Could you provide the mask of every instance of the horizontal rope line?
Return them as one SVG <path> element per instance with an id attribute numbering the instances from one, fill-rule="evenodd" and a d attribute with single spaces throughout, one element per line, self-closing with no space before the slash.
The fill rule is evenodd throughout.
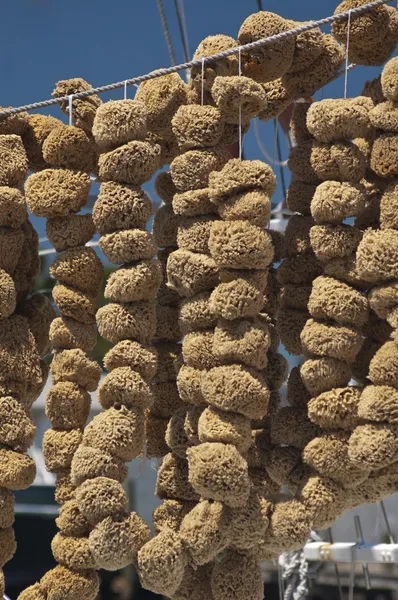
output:
<path id="1" fill-rule="evenodd" d="M 349 14 L 351 14 L 351 19 L 374 8 L 391 2 L 393 0 L 376 0 L 360 7 L 354 8 L 339 14 L 330 16 L 272 36 L 220 52 L 216 54 L 187 62 L 167 68 L 162 68 L 146 74 L 119 82 L 102 86 L 78 93 L 50 99 L 18 107 L 0 111 L 0 118 L 4 118 L 8 116 L 22 112 L 55 105 L 63 102 L 67 102 L 71 96 L 75 99 L 83 99 L 98 94 L 121 88 L 125 86 L 135 85 L 149 80 L 195 67 L 201 67 L 203 63 L 214 62 L 242 52 L 253 50 L 265 46 L 293 37 L 315 28 L 330 24 L 334 22 L 348 19 Z"/>

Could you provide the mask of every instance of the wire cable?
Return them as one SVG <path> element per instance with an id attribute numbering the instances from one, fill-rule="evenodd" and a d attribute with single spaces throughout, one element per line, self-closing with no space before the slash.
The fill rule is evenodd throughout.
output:
<path id="1" fill-rule="evenodd" d="M 163 4 L 163 0 L 157 0 L 157 4 L 160 17 L 168 50 L 171 63 L 174 67 L 176 64 L 176 59 L 173 47 L 166 17 Z"/>
<path id="2" fill-rule="evenodd" d="M 177 17 L 178 24 L 182 45 L 183 49 L 184 59 L 186 62 L 189 61 L 189 52 L 185 33 L 180 9 L 179 2 L 178 0 L 174 0 L 175 9 Z"/>
<path id="3" fill-rule="evenodd" d="M 224 59 L 237 54 L 241 51 L 247 52 L 265 46 L 271 45 L 277 42 L 282 41 L 319 27 L 339 21 L 346 20 L 351 12 L 351 19 L 372 9 L 391 2 L 393 0 L 375 0 L 374 2 L 334 15 L 321 19 L 317 21 L 313 21 L 287 31 L 243 45 L 232 48 L 204 58 L 204 62 L 213 62 L 220 59 Z M 122 88 L 126 85 L 134 85 L 169 74 L 178 72 L 195 67 L 201 67 L 202 62 L 202 58 L 166 68 L 161 68 L 146 74 L 111 84 L 101 86 L 73 94 L 74 99 L 83 99 L 93 95 L 111 91 Z M 7 117 L 14 114 L 46 107 L 62 103 L 68 102 L 69 95 L 54 98 L 0 111 L 0 118 Z"/>

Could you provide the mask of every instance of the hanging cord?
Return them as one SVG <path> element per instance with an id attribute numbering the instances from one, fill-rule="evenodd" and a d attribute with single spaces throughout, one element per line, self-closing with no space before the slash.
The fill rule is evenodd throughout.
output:
<path id="1" fill-rule="evenodd" d="M 239 111 L 239 126 L 238 124 L 239 130 L 239 158 L 241 161 L 242 157 L 242 111 L 241 100 L 240 98 Z M 239 48 L 238 59 L 238 75 L 240 78 L 242 74 L 241 63 L 241 48 Z"/>
<path id="2" fill-rule="evenodd" d="M 204 72 L 205 62 L 203 57 L 202 59 L 201 80 L 201 103 L 202 107 L 204 103 Z"/>
<path id="3" fill-rule="evenodd" d="M 343 21 L 347 19 L 350 12 L 351 18 L 364 13 L 379 6 L 390 3 L 393 0 L 375 0 L 375 1 L 339 14 L 330 16 L 317 21 L 313 21 L 299 27 L 259 40 L 238 47 L 232 48 L 204 58 L 204 62 L 215 62 L 213 61 L 224 59 L 237 54 L 241 51 L 247 52 L 285 40 L 316 28 L 333 23 L 337 21 Z M 128 85 L 134 85 L 169 74 L 178 72 L 195 67 L 200 67 L 202 59 L 196 59 L 188 62 L 166 68 L 161 68 L 149 73 L 126 80 Z M 0 111 L 0 118 L 23 112 L 55 105 L 68 101 L 68 96 L 61 96 L 63 97 L 54 98 Z M 74 94 L 74 99 L 81 99 L 89 97 L 93 95 L 111 91 L 124 87 L 125 79 L 123 81 L 102 86 Z"/>
<path id="4" fill-rule="evenodd" d="M 73 126 L 73 94 L 70 94 L 68 98 L 68 103 L 69 121 L 69 125 L 72 126 Z"/>
<path id="5" fill-rule="evenodd" d="M 286 200 L 286 186 L 285 175 L 284 170 L 282 165 L 279 165 L 281 181 L 283 196 Z M 281 147 L 280 140 L 278 124 L 279 125 L 278 119 L 276 119 L 277 131 L 277 148 L 278 162 L 281 163 L 282 157 Z"/>
<path id="6" fill-rule="evenodd" d="M 188 45 L 186 37 L 186 33 L 184 29 L 181 13 L 180 9 L 179 0 L 174 0 L 175 9 L 177 17 L 178 25 L 182 44 L 183 50 L 184 59 L 186 62 L 189 61 L 189 52 Z"/>
<path id="7" fill-rule="evenodd" d="M 171 63 L 174 67 L 176 64 L 176 59 L 171 39 L 163 4 L 163 0 L 157 0 L 157 4 L 159 13 L 161 20 L 165 38 L 168 50 Z"/>
<path id="8" fill-rule="evenodd" d="M 350 29 L 351 21 L 351 10 L 349 10 L 348 13 L 347 31 L 346 50 L 345 72 L 344 85 L 344 98 L 347 98 L 347 94 L 348 72 L 349 50 Z"/>

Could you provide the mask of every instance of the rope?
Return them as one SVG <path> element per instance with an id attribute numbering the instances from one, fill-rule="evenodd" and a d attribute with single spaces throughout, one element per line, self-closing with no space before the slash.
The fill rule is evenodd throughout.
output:
<path id="1" fill-rule="evenodd" d="M 174 0 L 175 7 L 180 35 L 181 40 L 183 49 L 184 59 L 185 61 L 189 61 L 189 54 L 187 42 L 184 29 L 183 24 L 180 8 L 178 0 Z"/>
<path id="2" fill-rule="evenodd" d="M 322 563 L 318 562 L 310 563 L 304 558 L 304 548 L 299 550 L 283 553 L 280 558 L 280 562 L 282 573 L 282 580 L 287 582 L 283 596 L 283 600 L 304 600 L 308 597 L 310 581 L 315 580 Z M 311 532 L 311 536 L 309 541 L 319 541 L 321 538 L 315 532 Z"/>
<path id="3" fill-rule="evenodd" d="M 350 12 L 352 18 L 372 9 L 391 2 L 393 0 L 375 0 L 375 1 L 339 14 L 330 16 L 317 21 L 313 21 L 309 23 L 281 33 L 265 38 L 234 48 L 232 48 L 204 58 L 204 62 L 213 62 L 216 60 L 223 59 L 241 52 L 254 50 L 260 47 L 271 45 L 276 42 L 285 40 L 310 30 L 339 21 L 347 20 Z M 166 68 L 161 68 L 149 73 L 130 79 L 115 83 L 102 86 L 85 91 L 73 94 L 73 99 L 83 99 L 91 96 L 95 94 L 99 94 L 121 88 L 125 85 L 134 85 L 169 74 L 178 72 L 195 67 L 200 67 L 202 63 L 202 59 L 198 59 Z M 51 106 L 65 102 L 68 102 L 68 96 L 63 96 L 29 104 L 15 108 L 0 111 L 0 118 L 23 112 Z"/>
<path id="4" fill-rule="evenodd" d="M 157 0 L 157 4 L 161 20 L 165 38 L 170 58 L 171 63 L 174 67 L 176 64 L 176 59 L 173 47 L 169 30 L 163 4 L 163 0 Z"/>

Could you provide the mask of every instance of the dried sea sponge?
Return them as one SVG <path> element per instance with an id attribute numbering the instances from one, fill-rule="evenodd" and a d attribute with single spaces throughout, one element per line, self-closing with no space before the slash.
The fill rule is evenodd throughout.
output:
<path id="1" fill-rule="evenodd" d="M 49 337 L 52 345 L 57 349 L 72 349 L 79 348 L 85 352 L 88 352 L 92 350 L 96 344 L 97 336 L 95 329 L 88 325 L 81 324 L 73 319 L 65 317 L 60 317 L 53 320 L 50 326 Z"/>
<path id="2" fill-rule="evenodd" d="M 265 269 L 272 261 L 274 253 L 271 236 L 259 228 L 245 221 L 218 221 L 213 223 L 209 239 L 209 248 L 212 258 L 215 260 L 219 267 L 237 269 Z"/>
<path id="3" fill-rule="evenodd" d="M 66 536 L 61 533 L 57 533 L 54 537 L 51 543 L 51 549 L 55 560 L 59 563 L 74 570 L 85 569 L 92 569 L 96 567 L 95 561 L 89 548 L 87 537 L 78 537 Z"/>
<path id="4" fill-rule="evenodd" d="M 185 569 L 183 578 L 179 588 L 173 595 L 173 600 L 207 600 L 211 595 L 210 579 L 213 566 L 213 562 L 194 569 L 193 567 L 187 566 Z"/>
<path id="5" fill-rule="evenodd" d="M 398 229 L 397 211 L 398 207 L 397 201 L 398 197 L 398 188 L 396 182 L 392 182 L 385 190 L 381 198 L 380 205 L 380 225 L 381 229 Z M 398 131 L 398 125 L 397 128 Z"/>
<path id="6" fill-rule="evenodd" d="M 135 261 L 153 258 L 156 253 L 156 250 L 151 233 L 140 229 L 131 229 L 123 230 L 123 229 L 102 236 L 99 241 L 100 248 L 110 263 L 117 264 L 130 263 Z"/>
<path id="7" fill-rule="evenodd" d="M 96 315 L 98 328 L 100 335 L 109 341 L 115 344 L 127 338 L 134 338 L 139 342 L 145 344 L 150 343 L 155 334 L 156 328 L 156 309 L 155 304 L 148 302 L 133 302 L 124 304 L 109 303 L 98 310 Z"/>
<path id="8" fill-rule="evenodd" d="M 361 347 L 362 343 L 361 333 L 354 328 L 342 325 L 309 319 L 306 323 L 301 333 L 300 337 L 303 349 L 311 355 L 334 357 L 349 363 L 354 361 Z"/>
<path id="9" fill-rule="evenodd" d="M 26 221 L 27 213 L 24 196 L 20 190 L 6 186 L 0 186 L 0 226 L 3 227 L 18 228 Z"/>
<path id="10" fill-rule="evenodd" d="M 292 446 L 276 446 L 268 453 L 265 467 L 270 478 L 281 486 L 286 485 L 289 479 L 289 476 L 300 460 L 301 456 L 300 450 Z"/>
<path id="11" fill-rule="evenodd" d="M 159 167 L 161 147 L 157 144 L 151 144 L 145 141 L 132 141 L 116 149 L 100 155 L 98 163 L 99 167 L 99 175 L 102 181 L 112 181 L 136 185 L 139 185 L 150 179 Z"/>
<path id="12" fill-rule="evenodd" d="M 269 526 L 264 539 L 267 546 L 278 548 L 278 546 L 283 549 L 287 543 L 290 550 L 301 548 L 309 537 L 312 524 L 311 519 L 306 506 L 296 499 L 286 499 L 275 504 L 271 513 Z"/>
<path id="13" fill-rule="evenodd" d="M 124 229 L 145 228 L 147 221 L 151 218 L 153 211 L 151 200 L 144 191 L 139 186 L 120 183 L 113 181 L 109 181 L 101 183 L 99 194 L 93 208 L 92 218 L 96 229 L 101 235 L 114 232 L 120 229 Z"/>
<path id="14" fill-rule="evenodd" d="M 164 500 L 161 505 L 158 506 L 153 513 L 153 518 L 152 518 L 155 534 L 157 534 L 164 529 L 170 529 L 176 532 L 179 531 L 183 519 L 195 505 L 195 503 L 176 500 Z"/>
<path id="15" fill-rule="evenodd" d="M 0 231 L 0 268 L 10 274 L 15 276 L 17 266 L 22 254 L 24 243 L 24 233 L 22 228 L 13 230 L 1 226 Z"/>
<path id="16" fill-rule="evenodd" d="M 300 311 L 307 311 L 307 307 L 309 298 L 311 293 L 311 285 L 294 285 L 288 284 L 283 286 L 280 292 L 280 305 L 281 309 L 294 309 Z"/>
<path id="17" fill-rule="evenodd" d="M 373 108 L 373 103 L 370 98 L 360 96 L 355 98 L 333 99 L 328 99 L 313 103 L 310 107 L 307 114 L 307 126 L 310 133 L 320 142 L 331 142 L 340 141 L 357 138 L 365 138 L 371 131 L 370 112 Z"/>
<path id="18" fill-rule="evenodd" d="M 174 195 L 177 193 L 177 189 L 174 185 L 169 171 L 165 171 L 158 174 L 155 179 L 154 183 L 155 191 L 157 195 L 161 200 L 167 204 L 172 203 Z"/>
<path id="19" fill-rule="evenodd" d="M 15 452 L 1 445 L 0 450 L 0 464 L 1 468 L 0 475 L 0 485 L 1 487 L 13 490 L 18 490 L 27 489 L 34 481 L 36 474 L 36 467 L 35 463 L 30 457 L 19 452 Z"/>
<path id="20" fill-rule="evenodd" d="M 373 421 L 394 423 L 398 423 L 398 391 L 393 387 L 385 385 L 367 385 L 363 390 L 359 400 L 358 409 L 358 416 L 362 419 Z"/>
<path id="21" fill-rule="evenodd" d="M 323 434 L 309 442 L 303 451 L 303 461 L 317 471 L 321 476 L 329 478 L 340 483 L 346 488 L 350 488 L 355 487 L 367 479 L 370 470 L 363 465 L 361 469 L 352 461 L 349 455 L 349 432 L 336 432 Z"/>
<path id="22" fill-rule="evenodd" d="M 139 409 L 143 410 L 151 406 L 153 402 L 151 390 L 149 386 L 139 373 L 127 366 L 116 368 L 106 375 L 101 384 L 98 390 L 98 398 L 101 405 L 105 410 L 119 405 L 123 405 L 129 408 L 135 407 Z"/>
<path id="23" fill-rule="evenodd" d="M 219 502 L 211 502 L 207 500 L 201 500 L 183 519 L 179 531 L 182 542 L 188 553 L 193 566 L 198 566 L 206 564 L 213 560 L 219 552 L 223 551 L 229 542 L 229 532 L 228 513 L 224 505 Z"/>
<path id="24" fill-rule="evenodd" d="M 187 460 L 173 453 L 169 453 L 164 458 L 161 466 L 158 471 L 156 486 L 156 496 L 161 499 L 174 499 L 188 501 L 198 501 L 198 496 L 192 487 L 188 479 L 188 465 Z"/>
<path id="25" fill-rule="evenodd" d="M 170 204 L 165 204 L 158 209 L 153 221 L 153 235 L 156 246 L 160 248 L 177 247 L 177 233 L 180 222 L 180 218 L 174 212 Z"/>
<path id="26" fill-rule="evenodd" d="M 358 271 L 363 279 L 368 282 L 375 284 L 398 278 L 398 269 L 395 250 L 398 246 L 398 232 L 390 229 L 376 231 L 369 229 L 365 233 L 358 247 L 357 254 Z"/>
<path id="27" fill-rule="evenodd" d="M 278 116 L 292 103 L 292 99 L 288 94 L 280 78 L 266 83 L 261 83 L 263 89 L 265 93 L 265 101 L 264 108 L 258 113 L 257 117 L 262 121 L 268 121 Z"/>
<path id="28" fill-rule="evenodd" d="M 361 230 L 351 225 L 342 224 L 334 226 L 330 225 L 316 225 L 311 228 L 310 235 L 311 246 L 317 258 L 323 262 L 335 259 L 346 258 L 350 258 L 355 252 L 359 243 L 362 239 L 363 233 Z"/>
<path id="29" fill-rule="evenodd" d="M 201 372 L 197 369 L 183 365 L 180 369 L 177 376 L 177 387 L 181 400 L 186 403 L 200 406 L 205 404 L 201 389 Z"/>
<path id="30" fill-rule="evenodd" d="M 65 215 L 70 212 L 77 212 L 87 203 L 90 186 L 90 179 L 88 174 L 79 171 L 75 171 L 68 169 L 51 169 L 49 168 L 34 174 L 29 177 L 25 185 L 25 192 L 26 202 L 29 209 L 35 216 L 50 218 Z"/>
<path id="31" fill-rule="evenodd" d="M 181 584 L 187 562 L 187 554 L 179 534 L 167 529 L 162 531 L 155 537 L 143 546 L 138 553 L 137 568 L 142 586 L 152 592 L 168 596 L 172 596 Z"/>
<path id="32" fill-rule="evenodd" d="M 82 436 L 80 429 L 73 429 L 65 431 L 63 430 L 49 429 L 44 433 L 42 449 L 46 467 L 49 471 L 54 472 L 65 469 L 71 465 L 73 456 L 81 442 Z"/>
<path id="33" fill-rule="evenodd" d="M 170 123 L 172 118 L 180 106 L 188 103 L 187 92 L 187 87 L 178 73 L 173 73 L 143 82 L 138 89 L 134 100 L 144 102 L 146 108 L 148 129 L 152 132 L 156 132 L 161 133 L 170 129 Z"/>
<path id="34" fill-rule="evenodd" d="M 367 200 L 365 189 L 360 185 L 346 182 L 330 181 L 326 181 L 317 186 L 311 202 L 311 213 L 316 223 L 321 224 L 337 225 L 347 218 L 360 216 L 365 209 Z"/>
<path id="35" fill-rule="evenodd" d="M 397 131 L 398 127 L 398 112 L 395 107 L 394 103 L 387 101 L 388 102 L 383 102 L 377 105 L 371 110 L 370 115 L 370 121 L 374 128 L 384 131 L 391 132 Z"/>
<path id="36" fill-rule="evenodd" d="M 0 171 L 0 185 L 21 188 L 27 175 L 28 167 L 28 162 L 25 150 L 23 146 L 22 141 L 19 135 L 9 134 L 11 135 L 0 135 L 0 162 L 1 166 Z"/>
<path id="37" fill-rule="evenodd" d="M 376 423 L 368 423 L 356 427 L 349 440 L 348 454 L 351 461 L 360 469 L 373 470 L 385 467 L 394 462 L 395 462 L 398 448 L 398 439 L 396 433 L 396 428 L 392 425 Z"/>
<path id="38" fill-rule="evenodd" d="M 72 214 L 56 217 L 47 220 L 46 225 L 46 233 L 49 240 L 58 253 L 77 246 L 83 246 L 94 236 L 95 230 L 91 214 Z"/>
<path id="39" fill-rule="evenodd" d="M 161 305 L 158 304 L 156 308 L 156 319 L 157 323 L 156 332 L 154 338 L 154 342 L 169 341 L 179 341 L 181 337 L 181 334 L 178 321 L 178 316 L 179 312 L 177 307 L 173 306 Z"/>
<path id="40" fill-rule="evenodd" d="M 168 423 L 167 419 L 158 418 L 147 411 L 145 421 L 145 440 L 146 458 L 163 458 L 170 450 L 165 440 L 166 432 Z"/>
<path id="41" fill-rule="evenodd" d="M 226 283 L 219 284 L 212 293 L 210 297 L 210 307 L 214 314 L 222 318 L 229 320 L 256 316 L 263 306 L 264 300 L 264 296 L 261 290 L 255 285 L 244 279 L 240 278 Z"/>
<path id="42" fill-rule="evenodd" d="M 176 215 L 188 217 L 201 216 L 207 214 L 214 214 L 217 210 L 210 200 L 209 195 L 210 190 L 207 188 L 202 188 L 204 189 L 191 190 L 181 193 L 175 193 L 172 203 L 174 211 Z"/>
<path id="43" fill-rule="evenodd" d="M 319 276 L 313 282 L 313 287 L 308 306 L 309 312 L 314 318 L 329 319 L 334 320 L 338 323 L 361 327 L 367 321 L 369 312 L 368 303 L 366 297 L 345 283 L 329 277 Z"/>
<path id="44" fill-rule="evenodd" d="M 153 384 L 151 389 L 153 394 L 153 404 L 151 407 L 151 414 L 159 418 L 170 418 L 176 410 L 180 408 L 182 404 L 177 391 L 176 386 L 174 381 L 168 381 L 163 383 Z"/>
<path id="45" fill-rule="evenodd" d="M 359 413 L 358 411 L 360 403 L 361 392 L 360 388 L 350 387 L 335 388 L 325 392 L 310 400 L 308 404 L 308 416 L 311 421 L 324 429 L 334 430 L 338 429 L 351 430 L 358 424 Z"/>
<path id="46" fill-rule="evenodd" d="M 139 373 L 145 380 L 151 380 L 155 375 L 157 368 L 157 353 L 154 347 L 145 346 L 133 340 L 126 339 L 121 341 L 108 351 L 104 358 L 104 366 L 109 371 L 122 367 L 129 367 Z"/>
<path id="47" fill-rule="evenodd" d="M 14 312 L 16 307 L 17 297 L 16 291 L 13 279 L 8 273 L 1 269 L 0 270 L 0 317 L 5 318 L 9 316 Z"/>
<path id="48" fill-rule="evenodd" d="M 213 368 L 202 376 L 201 385 L 201 391 L 206 402 L 211 405 L 219 409 L 231 412 L 237 412 L 251 419 L 259 419 L 263 418 L 267 411 L 270 393 L 268 388 L 260 374 L 248 368 L 238 364 L 218 367 Z"/>
<path id="49" fill-rule="evenodd" d="M 215 561 L 211 579 L 211 589 L 214 600 L 222 600 L 228 594 L 231 600 L 260 600 L 263 598 L 264 590 L 263 578 L 260 566 L 254 557 L 249 554 L 240 553 L 229 549 L 220 560 Z"/>
<path id="50" fill-rule="evenodd" d="M 25 452 L 32 445 L 36 432 L 36 428 L 32 420 L 28 414 L 23 404 L 8 395 L 7 397 L 0 398 L 0 442 L 18 452 Z"/>
<path id="51" fill-rule="evenodd" d="M 216 77 L 211 92 L 214 99 L 220 112 L 228 123 L 238 124 L 241 119 L 244 123 L 253 118 L 265 108 L 266 102 L 265 92 L 262 86 L 249 77 L 235 75 L 227 77 L 226 76 Z"/>
<path id="52" fill-rule="evenodd" d="M 198 425 L 198 438 L 201 443 L 208 442 L 220 442 L 234 445 L 241 453 L 246 452 L 252 443 L 251 436 L 250 420 L 246 417 L 238 413 L 226 412 L 211 406 L 204 409 L 199 418 Z"/>
<path id="53" fill-rule="evenodd" d="M 74 383 L 66 381 L 61 381 L 52 387 L 47 394 L 45 412 L 53 427 L 57 429 L 69 430 L 84 427 L 90 410 L 91 400 L 89 393 L 85 390 Z"/>
<path id="54" fill-rule="evenodd" d="M 136 100 L 126 99 L 117 101 L 110 101 L 101 105 L 96 112 L 93 124 L 92 133 L 96 143 L 104 152 L 134 140 L 144 140 L 147 134 L 146 117 L 146 108 L 144 103 Z"/>
<path id="55" fill-rule="evenodd" d="M 97 159 L 97 152 L 92 140 L 81 128 L 73 126 L 62 126 L 53 129 L 46 138 L 42 147 L 43 157 L 46 163 L 52 166 L 81 171 L 89 173 L 96 171 Z"/>
<path id="56" fill-rule="evenodd" d="M 277 328 L 282 342 L 287 352 L 293 355 L 300 355 L 302 352 L 302 346 L 300 336 L 308 318 L 308 312 L 305 310 L 297 310 L 290 308 L 281 308 L 278 314 Z"/>
<path id="57" fill-rule="evenodd" d="M 308 392 L 313 396 L 317 396 L 322 393 L 331 389 L 341 387 L 345 387 L 348 383 L 351 377 L 351 369 L 348 363 L 331 357 L 309 358 L 301 367 L 300 372 L 301 378 Z"/>
<path id="58" fill-rule="evenodd" d="M 41 587 L 39 583 L 37 583 L 28 587 L 23 591 L 21 593 L 18 597 L 18 600 L 45 600 L 44 592 Z M 1 585 L 0 587 L 0 594 L 1 592 Z"/>
<path id="59" fill-rule="evenodd" d="M 369 374 L 368 376 L 372 383 L 376 385 L 388 385 L 398 388 L 398 346 L 392 341 L 388 341 L 378 350 L 372 359 L 369 366 Z"/>
<path id="60" fill-rule="evenodd" d="M 396 80 L 397 68 L 397 64 L 398 62 L 396 57 L 394 57 L 385 65 L 382 72 L 380 81 L 382 92 L 386 99 L 390 100 L 392 102 L 396 102 L 398 99 L 398 89 Z"/>
<path id="61" fill-rule="evenodd" d="M 81 445 L 74 454 L 71 469 L 71 478 L 74 485 L 78 486 L 88 479 L 93 479 L 99 477 L 107 477 L 123 483 L 127 476 L 127 469 L 122 460 L 100 449 Z"/>
<path id="62" fill-rule="evenodd" d="M 298 180 L 291 181 L 291 183 L 287 192 L 286 200 L 289 210 L 300 213 L 304 215 L 309 215 L 311 211 L 310 207 L 312 199 L 316 190 L 317 186 L 313 184 L 308 183 Z M 300 107 L 300 104 L 295 105 Z"/>
<path id="63" fill-rule="evenodd" d="M 89 359 L 81 349 L 72 349 L 55 352 L 51 367 L 51 371 L 54 383 L 64 381 L 68 381 L 76 384 L 90 392 L 96 390 L 100 377 L 101 370 L 97 362 Z"/>
<path id="64" fill-rule="evenodd" d="M 234 446 L 230 444 L 214 443 L 207 442 L 188 449 L 187 453 L 189 468 L 189 480 L 195 491 L 203 497 L 219 501 L 231 507 L 239 507 L 245 505 L 248 499 L 250 490 L 250 483 L 247 464 Z"/>
<path id="65" fill-rule="evenodd" d="M 290 257 L 282 260 L 281 264 L 278 267 L 276 275 L 278 283 L 282 285 L 293 284 L 299 285 L 306 284 L 311 284 L 316 277 L 322 273 L 322 269 L 321 265 L 317 260 L 313 254 L 304 254 L 296 257 Z"/>
<path id="66" fill-rule="evenodd" d="M 98 477 L 84 481 L 76 490 L 76 498 L 81 514 L 86 518 L 90 525 L 94 526 L 105 518 L 114 514 L 121 512 L 127 508 L 128 500 L 126 493 L 120 483 L 113 479 L 105 477 Z"/>
<path id="67" fill-rule="evenodd" d="M 2 567 L 12 558 L 15 553 L 16 549 L 16 544 L 14 531 L 12 527 L 0 530 L 0 566 Z"/>
<path id="68" fill-rule="evenodd" d="M 217 204 L 224 201 L 226 196 L 230 196 L 247 190 L 256 189 L 262 189 L 270 198 L 276 190 L 276 181 L 275 176 L 270 166 L 258 160 L 251 161 L 238 159 L 230 159 L 221 170 L 211 173 L 209 179 L 210 195 L 211 201 Z"/>
<path id="69" fill-rule="evenodd" d="M 236 321 L 220 320 L 217 325 L 214 331 L 213 351 L 216 357 L 223 363 L 229 363 L 240 362 L 248 366 L 260 370 L 265 368 L 267 364 L 267 352 L 271 344 L 270 333 L 266 322 L 259 319 L 253 321 L 245 320 Z"/>
<path id="70" fill-rule="evenodd" d="M 122 405 L 117 408 L 112 407 L 104 412 L 98 414 L 85 428 L 82 441 L 83 445 L 99 449 L 127 462 L 139 456 L 142 450 L 144 437 L 144 416 L 141 410 L 130 409 Z"/>
<path id="71" fill-rule="evenodd" d="M 73 98 L 73 118 L 77 126 L 88 132 L 91 132 L 92 127 L 97 108 L 103 103 L 96 94 L 92 94 L 84 98 Z M 73 78 L 66 80 L 62 80 L 57 83 L 52 95 L 56 98 L 70 95 L 81 92 L 89 91 L 93 89 L 91 85 L 81 78 Z M 69 115 L 69 110 L 68 103 L 64 101 L 60 103 L 60 107 L 63 113 Z"/>
<path id="72" fill-rule="evenodd" d="M 325 477 L 311 476 L 300 491 L 299 499 L 305 506 L 310 516 L 313 528 L 319 530 L 329 527 L 337 518 L 341 516 L 345 508 L 345 498 L 340 486 L 332 480 Z"/>
<path id="73" fill-rule="evenodd" d="M 310 68 L 306 68 L 292 73 L 287 73 L 282 76 L 282 83 L 292 100 L 311 97 L 319 89 L 325 86 L 334 76 L 339 70 L 344 63 L 345 55 L 343 48 L 334 38 L 332 35 L 322 35 L 322 42 L 323 47 L 321 53 L 316 60 L 312 63 Z"/>
<path id="74" fill-rule="evenodd" d="M 9 490 L 5 488 L 0 488 L 0 506 L 1 510 L 0 517 L 0 523 L 1 529 L 5 529 L 12 526 L 14 522 L 15 518 L 15 502 L 13 494 Z"/>
<path id="75" fill-rule="evenodd" d="M 371 169 L 378 175 L 382 177 L 393 177 L 398 175 L 398 165 L 396 159 L 398 145 L 396 133 L 381 133 L 376 139 L 373 144 L 370 163 Z"/>
<path id="76" fill-rule="evenodd" d="M 204 215 L 202 216 L 181 218 L 177 231 L 177 244 L 179 248 L 183 248 L 191 251 L 205 254 L 209 253 L 208 243 L 212 225 L 217 219 L 214 215 Z"/>
<path id="77" fill-rule="evenodd" d="M 21 137 L 29 162 L 29 170 L 36 171 L 46 168 L 47 164 L 43 157 L 42 151 L 43 143 L 53 129 L 60 127 L 64 124 L 60 120 L 53 117 L 37 114 L 30 114 L 28 117 L 28 121 L 27 126 Z"/>
<path id="78" fill-rule="evenodd" d="M 261 47 L 249 53 L 243 53 L 243 73 L 256 81 L 263 82 L 271 81 L 287 72 L 292 65 L 294 56 L 295 46 L 295 37 L 290 37 L 270 45 Z M 246 18 L 242 24 L 238 34 L 239 43 L 242 45 L 286 31 L 291 28 L 291 23 L 279 16 L 270 12 L 262 11 L 253 14 Z"/>
<path id="79" fill-rule="evenodd" d="M 269 515 L 271 504 L 258 490 L 253 489 L 250 495 L 247 505 L 242 508 L 230 508 L 228 511 L 229 525 L 228 529 L 229 545 L 238 550 L 250 550 L 259 544 L 263 539 L 269 524 Z"/>
<path id="80" fill-rule="evenodd" d="M 179 293 L 180 296 L 187 297 L 191 297 L 199 293 L 213 288 L 218 282 L 218 271 L 216 263 L 213 259 L 204 254 L 194 253 L 182 248 L 170 254 L 167 264 L 168 285 Z"/>
<path id="81" fill-rule="evenodd" d="M 136 301 L 151 300 L 155 298 L 162 279 L 161 267 L 159 261 L 148 260 L 144 260 L 138 262 L 131 266 L 119 269 L 111 274 L 107 281 L 104 293 L 105 298 L 112 302 L 121 302 L 123 303 Z"/>
<path id="82" fill-rule="evenodd" d="M 230 160 L 230 155 L 224 147 L 220 145 L 205 149 L 195 150 L 190 150 L 176 157 L 170 165 L 170 169 L 172 180 L 179 192 L 184 192 L 207 187 L 209 180 L 209 175 L 214 171 L 218 171 Z"/>
<path id="83" fill-rule="evenodd" d="M 287 400 L 290 405 L 298 407 L 303 408 L 307 407 L 308 402 L 311 397 L 304 384 L 301 378 L 300 370 L 300 366 L 295 366 L 290 372 L 287 384 Z"/>
<path id="84" fill-rule="evenodd" d="M 75 499 L 73 499 L 62 505 L 59 510 L 59 515 L 56 520 L 56 524 L 58 528 L 65 536 L 80 537 L 88 535 L 90 529 L 90 525 L 80 511 L 77 503 Z"/>
<path id="85" fill-rule="evenodd" d="M 236 55 L 232 55 L 223 59 L 212 62 L 205 63 L 203 77 L 201 67 L 192 67 L 190 75 L 190 80 L 196 89 L 200 89 L 202 85 L 202 78 L 205 93 L 211 90 L 214 80 L 218 76 L 229 76 L 238 74 L 238 60 Z M 231 49 L 237 46 L 236 40 L 231 37 L 221 34 L 210 36 L 201 41 L 194 54 L 193 59 L 196 60 L 216 54 L 222 51 Z"/>
<path id="86" fill-rule="evenodd" d="M 271 437 L 272 444 L 277 445 L 282 444 L 286 444 L 295 448 L 302 449 L 319 433 L 319 428 L 309 421 L 306 409 L 289 406 L 280 409 L 275 415 L 272 420 Z"/>
<path id="87" fill-rule="evenodd" d="M 269 223 L 271 205 L 270 200 L 267 194 L 261 190 L 247 191 L 237 194 L 225 199 L 226 200 L 218 205 L 218 213 L 222 219 L 226 221 L 243 220 L 248 220 L 253 225 L 263 228 Z"/>
<path id="88" fill-rule="evenodd" d="M 199 331 L 194 331 L 186 335 L 184 338 L 182 346 L 182 354 L 185 364 L 196 369 L 204 370 L 205 369 L 210 369 L 221 364 L 213 352 L 214 332 L 211 330 Z"/>
<path id="89" fill-rule="evenodd" d="M 95 316 L 97 308 L 97 299 L 94 297 L 74 289 L 68 286 L 57 284 L 53 289 L 53 298 L 61 314 L 66 317 L 72 318 L 77 321 L 89 325 L 95 323 Z"/>
<path id="90" fill-rule="evenodd" d="M 91 569 L 83 570 L 72 570 L 62 565 L 58 565 L 53 569 L 47 572 L 40 581 L 40 585 L 46 598 L 50 600 L 73 600 L 77 597 L 82 600 L 93 600 L 98 593 L 99 589 L 99 578 L 97 572 Z"/>
<path id="91" fill-rule="evenodd" d="M 214 107 L 206 105 L 197 105 L 192 104 L 180 106 L 172 120 L 172 129 L 175 136 L 181 149 L 186 150 L 217 145 L 220 141 L 223 131 L 225 114 L 221 111 Z"/>
<path id="92" fill-rule="evenodd" d="M 286 227 L 284 239 L 284 256 L 296 256 L 299 254 L 307 253 L 311 252 L 310 233 L 311 228 L 314 223 L 312 217 L 300 215 L 292 215 L 289 219 Z"/>
<path id="93" fill-rule="evenodd" d="M 216 326 L 217 321 L 217 317 L 213 311 L 210 304 L 210 292 L 206 291 L 207 292 L 202 292 L 190 298 L 185 299 L 181 301 L 179 313 L 179 324 L 181 331 L 184 335 L 194 330 L 201 329 L 205 329 Z"/>
<path id="94" fill-rule="evenodd" d="M 27 128 L 29 116 L 27 112 L 19 112 L 21 113 L 12 114 L 6 117 L 1 119 L 0 128 L 0 135 L 7 135 L 12 134 L 22 136 L 26 129 Z M 2 106 L 1 110 L 7 110 L 13 107 L 6 108 Z"/>

